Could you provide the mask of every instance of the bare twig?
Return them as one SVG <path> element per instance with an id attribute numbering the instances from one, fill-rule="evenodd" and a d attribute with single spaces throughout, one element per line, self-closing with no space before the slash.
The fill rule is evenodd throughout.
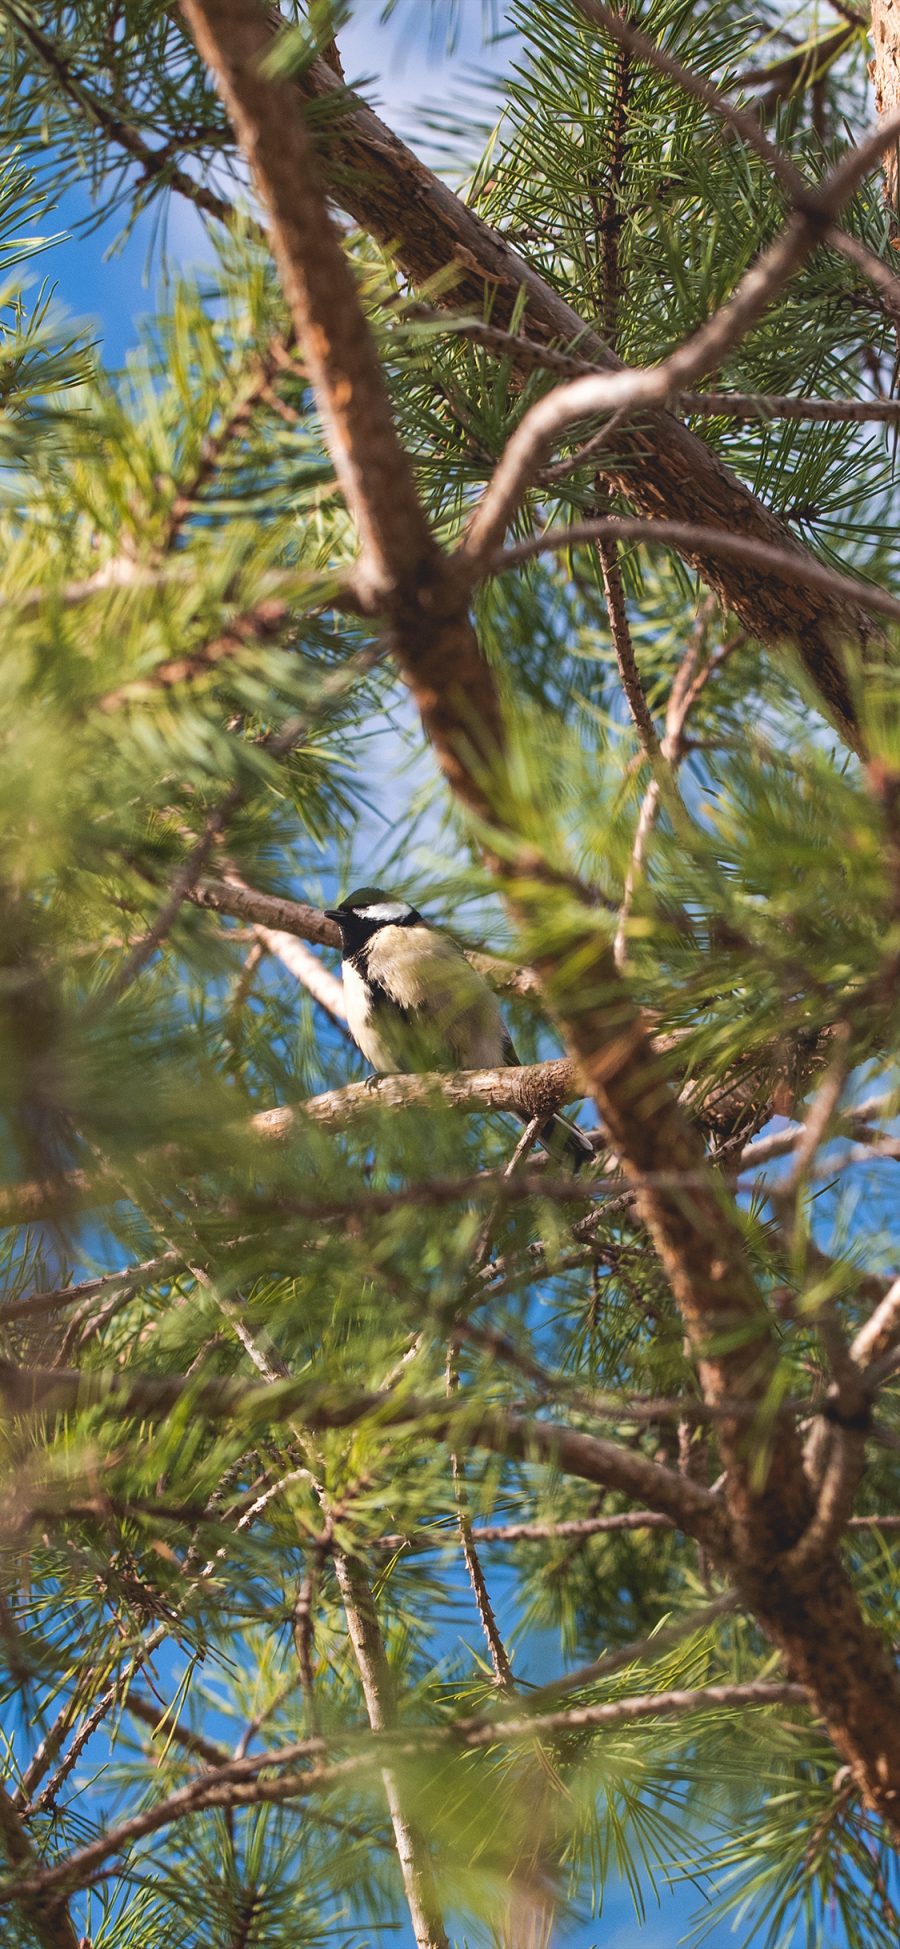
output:
<path id="1" fill-rule="evenodd" d="M 529 1703 L 540 1711 L 548 1700 L 604 1680 L 633 1665 L 653 1660 L 738 1608 L 738 1600 L 734 1593 L 728 1592 L 699 1609 L 616 1650 L 604 1653 L 594 1661 L 540 1687 L 538 1692 L 530 1696 Z"/>
<path id="2" fill-rule="evenodd" d="M 187 1786 L 103 1834 L 58 1865 L 0 1888 L 0 1906 L 13 1899 L 77 1888 L 105 1861 L 122 1853 L 125 1848 L 180 1819 L 211 1806 L 274 1804 L 331 1786 L 384 1763 L 383 1756 L 460 1747 L 471 1750 L 558 1733 L 591 1731 L 658 1718 L 667 1720 L 738 1707 L 780 1707 L 807 1703 L 802 1685 L 759 1681 L 747 1683 L 725 1683 L 630 1697 L 599 1705 L 571 1707 L 533 1717 L 461 1720 L 446 1728 L 427 1727 L 342 1736 L 342 1743 L 361 1745 L 362 1752 L 346 1761 L 263 1779 L 258 1775 L 302 1758 L 315 1759 L 324 1751 L 324 1742 L 317 1738 L 236 1760 L 204 1772 Z"/>
<path id="3" fill-rule="evenodd" d="M 138 129 L 82 80 L 51 38 L 41 30 L 31 11 L 15 9 L 16 29 L 29 43 L 65 93 L 77 105 L 88 121 L 140 166 L 142 181 L 157 181 L 184 197 L 205 214 L 228 225 L 235 217 L 232 205 L 203 182 L 197 181 L 175 162 L 168 146 L 154 151 Z"/>
<path id="4" fill-rule="evenodd" d="M 573 380 L 556 388 L 528 410 L 509 443 L 488 487 L 469 524 L 462 551 L 476 572 L 494 553 L 546 448 L 566 427 L 585 416 L 666 405 L 680 391 L 720 363 L 727 352 L 745 336 L 821 238 L 822 233 L 891 140 L 900 132 L 900 110 L 846 155 L 815 190 L 803 184 L 803 198 L 782 232 L 746 273 L 726 303 L 689 339 L 657 366 Z"/>
<path id="5" fill-rule="evenodd" d="M 517 1522 L 475 1525 L 472 1533 L 479 1545 L 531 1542 L 535 1543 L 587 1539 L 595 1535 L 672 1527 L 671 1519 L 655 1511 L 633 1510 L 603 1516 L 548 1522 Z M 392 1552 L 432 1550 L 446 1547 L 446 1533 L 436 1525 L 410 1534 L 398 1533 L 387 1534 L 376 1539 L 376 1547 Z"/>
<path id="6" fill-rule="evenodd" d="M 757 569 L 781 581 L 786 589 L 796 582 L 846 600 L 851 598 L 876 613 L 900 622 L 900 601 L 881 588 L 826 567 L 803 551 L 771 548 L 768 544 L 713 528 L 690 529 L 683 523 L 615 516 L 546 530 L 494 555 L 487 572 L 499 574 L 543 553 L 566 549 L 607 538 L 661 543 L 687 551 L 694 545 Z"/>

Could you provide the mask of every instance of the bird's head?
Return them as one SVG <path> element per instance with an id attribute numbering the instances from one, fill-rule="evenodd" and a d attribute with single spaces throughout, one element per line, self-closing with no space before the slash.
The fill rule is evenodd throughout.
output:
<path id="1" fill-rule="evenodd" d="M 387 926 L 403 926 L 419 923 L 422 917 L 410 903 L 387 892 L 383 889 L 369 886 L 361 888 L 350 894 L 335 908 L 324 910 L 327 918 L 332 919 L 339 927 L 345 956 L 354 954 L 379 930 Z"/>

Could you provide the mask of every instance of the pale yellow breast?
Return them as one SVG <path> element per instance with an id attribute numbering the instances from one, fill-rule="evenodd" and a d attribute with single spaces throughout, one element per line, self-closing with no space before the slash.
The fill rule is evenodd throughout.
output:
<path id="1" fill-rule="evenodd" d="M 400 1008 L 422 1010 L 433 1022 L 447 1049 L 448 1063 L 461 1067 L 492 1067 L 502 1063 L 505 1032 L 499 1006 L 490 988 L 451 942 L 423 926 L 391 926 L 381 929 L 370 943 L 367 960 L 368 980 L 382 984 Z"/>

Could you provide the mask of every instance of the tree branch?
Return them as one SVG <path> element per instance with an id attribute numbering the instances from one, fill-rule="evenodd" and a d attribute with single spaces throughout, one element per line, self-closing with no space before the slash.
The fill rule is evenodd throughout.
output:
<path id="1" fill-rule="evenodd" d="M 30 1323 L 73 1305 L 82 1303 L 94 1297 L 130 1289 L 135 1291 L 184 1268 L 184 1259 L 180 1254 L 171 1251 L 139 1264 L 60 1288 L 31 1294 L 26 1298 L 0 1305 L 0 1327 L 22 1319 Z"/>
<path id="2" fill-rule="evenodd" d="M 346 1009 L 341 981 L 294 934 L 257 924 L 254 929 L 256 939 L 262 948 L 274 955 L 334 1021 L 346 1029 Z"/>
<path id="3" fill-rule="evenodd" d="M 900 601 L 878 586 L 828 568 L 800 549 L 775 548 L 741 534 L 729 534 L 717 529 L 692 530 L 684 523 L 615 516 L 548 529 L 494 555 L 487 567 L 490 574 L 501 573 L 543 553 L 609 538 L 669 544 L 685 554 L 693 544 L 760 571 L 783 585 L 786 601 L 790 588 L 802 584 L 844 601 L 851 598 L 860 605 L 895 621 L 900 620 Z M 789 633 L 782 631 L 782 642 Z"/>
<path id="4" fill-rule="evenodd" d="M 392 1075 L 344 1086 L 311 1099 L 296 1107 L 283 1106 L 255 1114 L 249 1126 L 259 1135 L 279 1141 L 287 1137 L 307 1120 L 337 1129 L 376 1106 L 423 1105 L 438 1099 L 452 1106 L 480 1112 L 506 1110 L 526 1118 L 545 1117 L 585 1094 L 573 1062 L 563 1058 L 540 1063 L 494 1070 Z"/>
<path id="5" fill-rule="evenodd" d="M 370 1727 L 375 1736 L 393 1731 L 398 1723 L 393 1683 L 371 1591 L 361 1563 L 338 1550 L 334 1556 L 335 1572 L 343 1603 L 349 1633 L 361 1679 Z M 394 1768 L 384 1765 L 382 1775 L 417 1949 L 450 1949 L 442 1918 L 427 1843 L 409 1815 Z"/>
<path id="6" fill-rule="evenodd" d="M 681 391 L 721 363 L 726 353 L 742 340 L 820 240 L 825 229 L 893 138 L 900 136 L 900 109 L 847 153 L 814 190 L 800 181 L 793 214 L 783 230 L 746 272 L 729 299 L 690 337 L 657 366 L 575 379 L 555 388 L 528 410 L 510 440 L 468 528 L 462 551 L 476 569 L 492 556 L 548 446 L 569 426 L 583 417 L 665 406 Z"/>
<path id="7" fill-rule="evenodd" d="M 329 214 L 294 83 L 261 75 L 262 60 L 272 44 L 272 22 L 253 0 L 182 0 L 182 9 L 200 53 L 210 67 L 270 219 L 272 244 L 281 282 L 324 425 L 327 444 L 362 543 L 356 582 L 369 600 L 389 617 L 397 658 L 450 784 L 482 816 L 489 809 L 484 785 L 458 754 L 460 722 L 466 726 L 467 742 L 490 764 L 501 744 L 500 716 L 495 693 L 468 618 L 465 581 L 435 542 L 418 499 L 410 466 L 395 428 L 385 381 L 350 268 Z"/>
<path id="8" fill-rule="evenodd" d="M 673 398 L 672 405 L 689 416 L 724 417 L 739 420 L 789 420 L 844 423 L 890 423 L 900 418 L 900 399 L 858 399 L 714 391 L 681 391 Z M 423 304 L 407 307 L 403 319 L 432 324 L 446 335 L 465 338 L 514 362 L 518 368 L 544 369 L 572 376 L 601 372 L 607 368 L 586 357 L 556 349 L 461 313 L 443 312 Z"/>
<path id="9" fill-rule="evenodd" d="M 670 1719 L 738 1707 L 769 1707 L 807 1704 L 801 1685 L 761 1682 L 714 1684 L 692 1690 L 675 1690 L 517 1719 L 467 1719 L 445 1728 L 425 1727 L 365 1735 L 362 1753 L 344 1761 L 265 1779 L 257 1777 L 265 1769 L 290 1764 L 300 1757 L 315 1758 L 325 1750 L 324 1740 L 314 1739 L 211 1768 L 155 1806 L 109 1830 L 58 1865 L 0 1888 L 0 1905 L 82 1886 L 107 1859 L 122 1854 L 128 1845 L 206 1808 L 278 1803 L 336 1785 L 385 1762 L 379 1754 L 417 1757 L 423 1750 L 476 1750 L 550 1734 L 580 1731 L 590 1732 L 643 1720 Z M 343 1735 L 343 1743 L 362 1743 L 359 1732 Z"/>
<path id="10" fill-rule="evenodd" d="M 719 1528 L 721 1506 L 709 1491 L 614 1441 L 557 1423 L 534 1420 L 498 1407 L 483 1408 L 464 1401 L 456 1414 L 449 1413 L 446 1397 L 422 1398 L 402 1393 L 349 1391 L 344 1395 L 309 1381 L 272 1377 L 268 1384 L 249 1388 L 245 1381 L 220 1378 L 203 1380 L 114 1370 L 25 1367 L 0 1361 L 0 1398 L 14 1415 L 38 1414 L 50 1418 L 98 1405 L 124 1418 L 136 1415 L 157 1419 L 187 1400 L 196 1413 L 251 1429 L 296 1417 L 312 1431 L 351 1427 L 373 1414 L 382 1426 L 428 1425 L 434 1438 L 554 1465 L 562 1471 L 634 1497 L 692 1533 L 707 1536 Z"/>
<path id="11" fill-rule="evenodd" d="M 79 1939 L 61 1893 L 48 1898 L 42 1883 L 42 1869 L 20 1815 L 4 1787 L 0 1783 L 0 1844 L 15 1874 L 15 1879 L 7 1885 L 6 1893 L 0 1889 L 0 1899 L 16 1902 L 40 1949 L 79 1949 Z"/>
<path id="12" fill-rule="evenodd" d="M 470 305 L 480 317 L 487 289 L 491 294 L 491 326 L 503 328 L 525 297 L 521 336 L 510 343 L 510 359 L 527 371 L 534 366 L 534 346 L 577 345 L 580 353 L 605 372 L 615 372 L 619 363 L 573 309 L 491 228 L 437 179 L 358 97 L 342 91 L 326 64 L 316 60 L 296 82 L 304 98 L 332 102 L 335 108 L 318 134 L 319 151 L 341 204 L 390 250 L 401 271 L 414 283 L 424 284 L 453 265 L 456 279 L 439 302 Z M 866 643 L 869 631 L 865 616 L 852 601 L 829 602 L 811 586 L 795 586 L 786 597 L 785 587 L 708 551 L 702 537 L 712 527 L 809 559 L 781 521 L 761 504 L 700 439 L 661 412 L 631 434 L 625 426 L 617 443 L 623 470 L 608 469 L 610 482 L 650 518 L 675 517 L 702 538 L 682 543 L 682 551 L 755 637 L 777 648 L 786 638 L 795 642 L 827 708 L 849 723 L 855 739 L 855 717 L 838 655 L 841 642 Z"/>

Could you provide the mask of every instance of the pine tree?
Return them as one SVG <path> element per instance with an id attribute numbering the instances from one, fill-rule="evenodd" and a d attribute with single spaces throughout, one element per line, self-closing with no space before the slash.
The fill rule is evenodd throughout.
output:
<path id="1" fill-rule="evenodd" d="M 0 1038 L 3 1240 L 0 1585 L 2 1941 L 14 1949 L 301 1949 L 328 1939 L 357 1949 L 392 1922 L 424 1949 L 484 1940 L 519 1949 L 601 1934 L 604 1883 L 625 1875 L 640 1913 L 657 1886 L 694 1880 L 699 1922 L 757 1944 L 893 1945 L 900 1806 L 897 1501 L 900 819 L 896 471 L 898 38 L 891 5 L 782 11 L 767 0 L 512 0 L 502 23 L 519 47 L 494 126 L 445 118 L 444 154 L 480 141 L 470 178 L 435 173 L 380 122 L 340 60 L 344 5 L 269 8 L 253 0 L 0 0 L 3 477 Z M 360 859 L 455 936 L 501 993 L 522 1067 L 368 1082 L 347 1035 L 329 905 Z M 208 224 L 209 268 L 180 280 L 120 374 L 53 303 L 54 199 L 76 171 L 123 227 L 186 199 Z M 595 1163 L 577 1178 L 535 1142 L 547 1110 L 584 1103 Z M 536 1632 L 553 1648 L 551 1678 L 528 1666 Z M 433 1 L 434 29 L 452 34 L 460 9 Z M 389 822 L 370 812 L 391 764 Z"/>

